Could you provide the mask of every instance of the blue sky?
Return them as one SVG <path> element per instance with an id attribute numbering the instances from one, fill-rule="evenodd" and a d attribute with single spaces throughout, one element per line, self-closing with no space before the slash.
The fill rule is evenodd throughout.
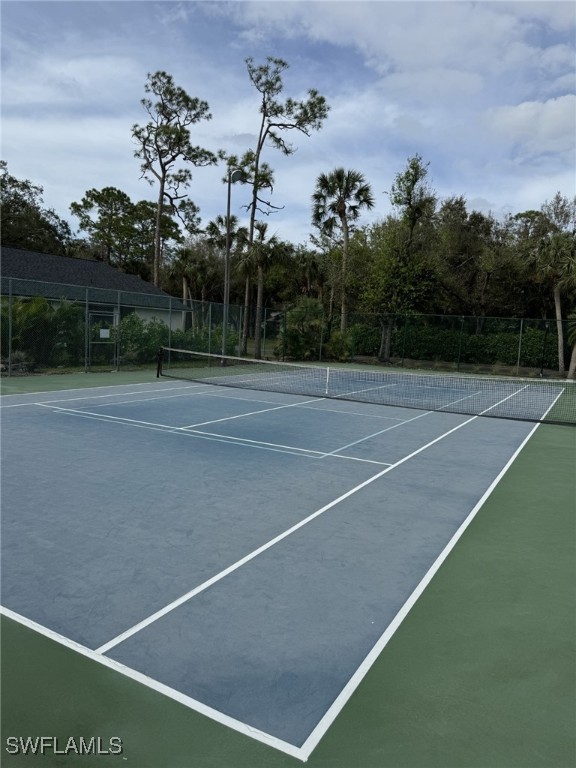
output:
<path id="1" fill-rule="evenodd" d="M 285 76 L 285 96 L 300 97 L 316 87 L 332 107 L 322 130 L 310 136 L 290 135 L 298 151 L 287 159 L 270 147 L 263 158 L 275 169 L 276 184 L 272 202 L 283 209 L 268 217 L 270 232 L 296 243 L 307 241 L 310 228 L 310 200 L 317 176 L 338 166 L 360 170 L 373 188 L 377 206 L 363 219 L 367 223 L 384 217 L 390 210 L 386 193 L 410 156 L 419 153 L 429 165 L 429 180 L 440 198 L 464 194 L 470 208 L 497 215 L 540 207 L 558 191 L 571 198 L 576 190 L 575 6 L 572 2 L 440 1 L 305 2 L 274 0 L 215 2 L 115 0 L 100 3 L 93 0 L 9 0 L 2 2 L 2 154 L 12 174 L 44 186 L 44 202 L 77 229 L 68 207 L 90 188 L 119 187 L 134 200 L 154 199 L 156 190 L 141 179 L 130 128 L 146 120 L 141 104 L 147 73 L 165 69 L 191 95 L 208 101 L 214 119 L 193 128 L 193 144 L 239 154 L 254 145 L 259 124 L 258 95 L 248 80 L 244 59 L 251 55 L 258 64 L 271 55 L 283 58 L 291 65 Z M 226 197 L 221 168 L 197 168 L 189 194 L 200 208 L 203 224 L 225 211 Z M 242 220 L 247 191 L 234 187 L 232 210 Z"/>

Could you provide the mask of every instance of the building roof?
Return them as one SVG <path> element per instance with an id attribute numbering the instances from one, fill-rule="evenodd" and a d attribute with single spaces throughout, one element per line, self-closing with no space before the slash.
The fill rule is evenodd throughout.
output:
<path id="1" fill-rule="evenodd" d="M 102 262 L 68 257 L 9 247 L 2 247 L 0 270 L 3 277 L 9 277 L 32 280 L 126 291 L 167 295 L 161 290 L 138 276 L 124 273 Z"/>
<path id="2" fill-rule="evenodd" d="M 122 304 L 136 304 L 146 306 L 167 307 L 172 297 L 152 284 L 147 282 L 138 276 L 124 273 L 102 262 L 67 257 L 10 247 L 2 247 L 0 264 L 1 292 L 4 296 L 10 293 L 15 296 L 44 296 L 48 298 L 81 300 L 86 297 L 87 289 L 90 301 L 106 303 L 117 303 L 119 295 Z"/>

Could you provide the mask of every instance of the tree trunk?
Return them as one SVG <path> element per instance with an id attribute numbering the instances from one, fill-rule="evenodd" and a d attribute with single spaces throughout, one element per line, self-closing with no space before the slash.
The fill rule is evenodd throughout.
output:
<path id="1" fill-rule="evenodd" d="M 384 359 L 385 351 L 385 332 L 387 327 L 386 324 L 383 324 L 382 327 L 381 337 L 379 350 L 378 355 L 378 360 L 385 363 L 385 357 Z"/>
<path id="2" fill-rule="evenodd" d="M 347 261 L 349 237 L 348 226 L 347 220 L 345 215 L 341 215 L 341 219 L 343 235 L 342 261 L 341 276 L 341 316 L 340 329 L 342 332 L 346 331 L 348 324 L 348 312 L 347 289 Z"/>
<path id="3" fill-rule="evenodd" d="M 388 363 L 390 361 L 391 347 L 392 322 L 389 318 L 382 324 L 382 330 L 380 347 L 378 355 L 378 359 L 382 362 Z"/>
<path id="4" fill-rule="evenodd" d="M 255 340 L 254 357 L 259 360 L 262 356 L 261 344 L 262 326 L 263 304 L 264 274 L 264 270 L 262 266 L 258 264 L 257 291 L 256 313 L 255 324 Z"/>
<path id="5" fill-rule="evenodd" d="M 186 275 L 183 275 L 182 280 L 182 297 L 184 307 L 188 304 L 188 298 L 189 290 L 188 279 Z M 182 327 L 184 331 L 187 327 L 187 321 L 188 311 L 185 309 L 182 313 Z"/>
<path id="6" fill-rule="evenodd" d="M 240 352 L 241 356 L 247 354 L 247 344 L 249 332 L 249 323 L 250 283 L 250 277 L 247 275 L 245 285 L 244 311 L 242 335 Z"/>
<path id="7" fill-rule="evenodd" d="M 572 349 L 571 359 L 567 376 L 568 379 L 576 379 L 576 340 Z"/>
<path id="8" fill-rule="evenodd" d="M 564 352 L 564 341 L 562 320 L 560 288 L 558 284 L 555 284 L 554 289 L 554 299 L 556 316 L 558 347 L 558 371 L 561 376 L 565 375 Z"/>
<path id="9" fill-rule="evenodd" d="M 160 273 L 161 251 L 161 222 L 163 205 L 164 191 L 164 179 L 162 179 L 160 183 L 160 188 L 157 206 L 155 226 L 154 249 L 153 278 L 153 282 L 156 287 L 160 287 Z"/>

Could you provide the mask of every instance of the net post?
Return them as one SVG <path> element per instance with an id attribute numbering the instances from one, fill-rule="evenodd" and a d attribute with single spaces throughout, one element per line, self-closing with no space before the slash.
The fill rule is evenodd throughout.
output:
<path id="1" fill-rule="evenodd" d="M 161 377 L 162 373 L 163 354 L 164 350 L 161 346 L 158 351 L 157 360 L 157 366 L 156 377 L 159 378 Z"/>
<path id="2" fill-rule="evenodd" d="M 330 371 L 330 367 L 327 367 L 326 370 L 325 392 L 326 397 L 329 393 L 329 385 Z"/>

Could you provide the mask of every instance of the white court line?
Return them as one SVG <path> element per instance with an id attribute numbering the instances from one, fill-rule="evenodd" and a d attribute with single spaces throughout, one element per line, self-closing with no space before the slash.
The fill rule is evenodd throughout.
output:
<path id="1" fill-rule="evenodd" d="M 358 457 L 338 455 L 317 450 L 253 440 L 245 438 L 206 432 L 198 430 L 185 430 L 186 434 L 195 435 L 202 437 L 218 439 L 225 442 L 236 443 L 250 447 L 259 447 L 268 448 L 271 450 L 280 450 L 283 452 L 298 454 L 314 454 L 313 458 L 323 459 L 327 457 L 339 458 L 356 461 L 375 464 L 383 466 L 391 466 L 390 462 L 383 462 L 374 460 L 370 460 Z M 345 446 L 337 450 L 344 450 Z"/>
<path id="2" fill-rule="evenodd" d="M 301 760 L 306 761 L 366 675 L 402 622 L 408 614 L 465 531 L 529 440 L 541 424 L 536 424 L 513 454 L 506 464 L 462 523 L 383 633 L 314 729 L 301 747 Z M 526 387 L 522 388 L 479 414 L 481 416 L 488 411 L 522 391 Z M 543 418 L 547 415 L 562 394 L 561 391 L 546 411 Z M 474 416 L 464 424 L 473 421 L 479 417 Z"/>
<path id="3" fill-rule="evenodd" d="M 447 408 L 458 403 L 475 396 L 481 392 L 477 390 L 472 393 L 468 395 L 458 399 L 450 402 L 438 408 L 438 411 L 441 411 L 442 409 Z"/>
<path id="4" fill-rule="evenodd" d="M 393 387 L 401 387 L 401 382 L 387 385 L 371 387 L 365 389 L 349 391 L 338 395 L 332 396 L 336 399 L 346 398 L 350 395 Z M 436 410 L 440 410 L 448 407 L 469 398 L 479 394 L 479 390 L 475 390 L 472 394 L 467 395 L 435 409 Z M 408 399 L 405 403 L 398 403 L 392 404 L 388 403 L 384 403 L 385 406 L 392 407 L 413 407 L 411 406 L 407 406 Z M 426 388 L 431 389 L 437 392 L 442 391 L 442 387 L 427 387 L 422 384 L 421 388 Z"/>
<path id="5" fill-rule="evenodd" d="M 465 519 L 414 590 L 402 606 L 394 618 L 372 648 L 301 747 L 301 760 L 306 761 L 378 658 L 392 637 L 424 591 L 472 521 L 507 471 L 539 425 L 537 423 Z"/>
<path id="6" fill-rule="evenodd" d="M 404 423 L 405 419 L 400 418 L 377 413 L 363 413 L 359 412 L 327 407 L 315 408 L 306 404 L 303 409 L 313 410 L 323 412 L 335 413 L 341 415 L 348 415 L 357 416 L 365 418 L 396 421 Z M 367 406 L 384 410 L 384 408 L 397 408 L 401 406 L 388 405 L 384 406 L 380 404 L 370 403 L 360 403 Z M 322 397 L 316 399 L 326 402 L 332 402 L 335 398 L 328 398 Z M 348 405 L 347 401 L 338 401 L 343 403 L 343 405 Z"/>
<path id="7" fill-rule="evenodd" d="M 364 438 L 334 451 L 330 452 L 272 443 L 201 431 L 194 428 L 201 426 L 230 421 L 236 419 L 289 408 L 293 408 L 320 401 L 326 398 L 314 398 L 314 399 L 286 405 L 281 405 L 240 414 L 181 427 L 138 420 L 123 417 L 65 408 L 52 404 L 59 401 L 50 401 L 46 403 L 36 403 L 35 405 L 65 413 L 103 421 L 108 421 L 116 423 L 125 423 L 129 425 L 153 428 L 170 432 L 185 432 L 221 442 L 236 443 L 252 447 L 257 447 L 279 452 L 313 455 L 322 458 L 334 455 L 359 442 L 368 438 Z M 390 463 L 349 456 L 341 456 L 340 458 L 375 464 L 390 467 Z M 386 429 L 392 429 L 414 419 L 409 419 Z M 182 395 L 169 395 L 168 398 Z M 121 405 L 131 403 L 113 403 Z M 427 414 L 420 414 L 417 418 Z M 161 398 L 150 398 L 154 400 Z"/>
<path id="8" fill-rule="evenodd" d="M 194 436 L 222 439 L 226 442 L 244 444 L 249 445 L 267 447 L 275 449 L 286 449 L 292 452 L 296 452 L 306 454 L 313 454 L 320 458 L 324 458 L 325 452 L 316 450 L 261 441 L 246 438 L 207 432 L 185 428 L 177 428 L 187 434 Z"/>
<path id="9" fill-rule="evenodd" d="M 103 655 L 101 649 L 92 650 L 78 644 L 36 623 L 0 606 L 0 612 L 24 625 L 97 662 L 147 686 L 222 724 L 305 762 L 376 660 L 379 655 L 421 594 L 473 518 L 539 425 L 537 424 L 518 449 L 458 530 L 417 587 L 402 607 L 397 615 L 366 657 L 302 746 L 298 748 L 238 721 L 206 705 Z M 474 416 L 399 462 L 396 466 L 469 423 L 479 418 Z M 385 470 L 367 481 L 366 485 L 390 470 Z M 562 393 L 559 394 L 545 414 L 549 412 Z"/>
<path id="10" fill-rule="evenodd" d="M 303 403 L 295 403 L 273 406 L 275 407 L 261 409 L 241 414 L 221 418 L 181 427 L 178 429 L 187 430 L 191 430 L 197 427 L 228 421 L 249 416 L 257 415 L 278 410 L 296 407 L 305 403 L 310 403 L 325 399 L 326 398 L 313 398 L 315 399 L 303 401 Z"/>
<path id="11" fill-rule="evenodd" d="M 323 458 L 334 456 L 346 449 L 352 447 L 365 441 L 385 433 L 399 427 L 426 416 L 430 415 L 431 411 L 427 411 L 414 417 L 388 427 L 352 442 L 324 455 Z"/>
<path id="12" fill-rule="evenodd" d="M 391 430 L 398 426 L 413 421 L 436 411 L 427 411 L 427 412 L 401 422 L 401 424 L 397 424 L 365 437 L 336 450 L 329 454 L 325 454 L 328 456 L 333 454 L 337 454 L 340 450 L 344 450 L 353 446 Z M 445 405 L 444 408 L 454 404 L 466 398 L 461 398 Z"/>
<path id="13" fill-rule="evenodd" d="M 219 386 L 237 387 L 240 384 L 245 384 L 258 383 L 263 379 L 266 383 L 270 383 L 274 380 L 284 381 L 289 374 L 285 371 L 272 375 L 269 371 L 260 375 L 251 374 L 248 378 L 240 378 L 241 374 L 223 375 L 210 375 L 196 379 L 191 378 L 186 380 L 198 383 L 206 382 L 212 385 Z M 176 377 L 174 377 L 174 380 L 183 380 Z M 284 393 L 296 395 L 299 393 Z M 262 390 L 275 392 L 276 390 Z M 311 367 L 310 370 L 318 370 Z M 166 378 L 170 378 L 169 373 Z M 245 387 L 245 389 L 250 389 L 250 387 Z M 260 391 L 256 386 L 256 391 Z"/>
<path id="14" fill-rule="evenodd" d="M 375 386 L 362 389 L 354 390 L 339 394 L 330 396 L 336 399 L 343 398 L 353 394 L 359 394 L 365 392 L 400 386 L 400 383 L 392 383 L 390 384 L 384 384 L 379 386 Z"/>
<path id="15" fill-rule="evenodd" d="M 163 429 L 177 431 L 179 427 L 140 420 L 130 419 L 126 417 L 114 416 L 88 411 L 62 407 L 46 403 L 36 403 L 35 405 L 55 411 L 77 416 L 115 423 L 122 423 Z"/>
<path id="16" fill-rule="evenodd" d="M 513 397 L 517 395 L 529 386 L 529 384 L 528 384 L 509 395 L 498 402 L 482 411 L 480 415 L 484 415 L 494 408 L 495 408 Z M 544 418 L 551 409 L 562 393 L 560 392 L 552 404 L 547 410 L 542 418 Z"/>
<path id="17" fill-rule="evenodd" d="M 270 443 L 232 436 L 193 430 L 178 431 L 177 429 L 169 429 L 169 431 L 175 434 L 220 442 L 231 445 L 236 445 L 242 447 L 259 449 L 274 452 L 279 452 L 311 459 L 323 459 L 328 455 L 324 452 L 316 450 L 278 444 Z M 332 458 L 373 464 L 381 466 L 391 466 L 390 463 L 353 456 L 335 454 Z"/>
<path id="18" fill-rule="evenodd" d="M 283 453 L 306 458 L 321 459 L 325 456 L 325 452 L 317 450 L 253 440 L 231 436 L 211 433 L 168 425 L 141 421 L 102 414 L 63 408 L 52 405 L 38 403 L 37 405 L 69 415 L 116 424 L 194 438 L 203 439 L 244 447 Z M 350 456 L 334 456 L 338 458 L 389 467 L 389 463 Z"/>
<path id="19" fill-rule="evenodd" d="M 212 394 L 210 390 L 204 390 L 199 386 L 197 387 L 186 387 L 182 389 L 195 390 L 191 392 L 180 392 L 176 394 L 162 394 L 161 396 L 147 397 L 144 398 L 140 397 L 127 400 L 97 404 L 93 402 L 93 407 L 107 407 L 129 405 L 136 403 L 151 402 L 162 402 L 169 399 L 183 398 L 186 397 L 208 395 Z M 126 393 L 126 397 L 137 393 Z M 42 405 L 51 404 L 49 403 L 38 403 Z M 54 401 L 58 403 L 63 401 Z"/>
<path id="20" fill-rule="evenodd" d="M 96 390 L 111 389 L 117 389 L 123 387 L 140 387 L 152 385 L 152 382 L 143 382 L 139 383 L 125 384 L 98 385 L 87 387 L 81 387 L 59 390 L 54 390 L 18 393 L 1 394 L 1 399 L 15 397 L 34 397 L 40 395 L 52 395 L 55 391 L 66 392 L 87 392 Z"/>
<path id="21" fill-rule="evenodd" d="M 475 416 L 452 428 L 393 464 L 387 467 L 343 494 L 261 546 L 204 582 L 152 614 L 98 648 L 97 652 L 104 653 L 150 625 L 235 571 L 261 554 L 274 546 L 327 511 L 372 483 L 391 471 L 477 418 Z"/>
<path id="22" fill-rule="evenodd" d="M 5 607 L 0 605 L 0 613 L 10 619 L 105 667 L 113 670 L 159 693 L 164 695 L 213 720 L 238 732 L 298 759 L 303 760 L 300 753 L 300 749 L 289 743 L 268 734 L 231 717 L 148 676 L 117 661 L 105 656 L 54 631 Z"/>
<path id="23" fill-rule="evenodd" d="M 329 455 L 331 459 L 332 458 L 341 459 L 360 462 L 373 464 L 381 466 L 391 466 L 391 463 L 368 459 L 352 456 L 341 454 L 335 454 L 333 455 L 327 454 L 324 456 L 319 457 L 322 459 Z"/>
<path id="24" fill-rule="evenodd" d="M 114 397 L 123 397 L 133 395 L 140 395 L 144 393 L 140 392 L 117 392 L 103 395 L 86 395 L 83 397 L 65 398 L 53 399 L 42 401 L 33 401 L 22 403 L 2 405 L 0 403 L 0 408 L 13 408 L 26 406 L 45 405 L 56 403 L 66 403 L 85 400 L 93 400 L 106 399 Z M 197 389 L 201 386 L 198 384 L 191 384 L 186 386 L 172 387 L 168 391 L 179 389 Z M 152 390 L 147 390 L 146 394 L 150 393 L 167 391 L 165 389 L 156 389 Z M 165 397 L 172 397 L 185 396 L 182 394 L 180 395 L 169 395 Z M 158 399 L 159 400 L 164 398 L 145 398 L 152 400 Z M 33 393 L 34 397 L 43 393 Z M 5 395 L 2 397 L 8 397 L 11 395 Z M 194 394 L 204 394 L 195 392 Z M 139 402 L 135 400 L 129 402 Z M 77 390 L 68 390 L 71 391 L 79 391 Z M 115 403 L 107 403 L 112 405 Z"/>
<path id="25" fill-rule="evenodd" d="M 402 387 L 402 382 L 395 382 L 395 383 L 378 386 L 370 387 L 364 389 L 348 391 L 344 393 L 332 396 L 335 399 L 345 398 L 351 395 L 394 387 Z M 456 403 L 478 394 L 477 390 L 471 394 L 453 401 L 446 405 L 442 406 L 442 408 L 448 407 L 448 405 Z M 437 392 L 447 391 L 446 389 L 440 385 L 435 387 L 424 385 L 418 385 L 422 388 L 432 389 Z M 466 391 L 458 388 L 448 388 L 453 392 Z M 403 407 L 401 403 L 395 403 L 394 407 Z M 393 407 L 392 404 L 383 403 L 389 407 Z"/>
<path id="26" fill-rule="evenodd" d="M 46 405 L 39 403 L 40 406 L 69 415 L 106 422 L 119 425 L 145 429 L 187 437 L 210 440 L 229 444 L 302 456 L 309 458 L 323 458 L 324 452 L 307 449 L 262 442 L 213 433 L 189 430 L 174 426 L 141 421 L 72 409 L 60 408 L 53 405 Z M 308 457 L 307 454 L 315 454 Z M 365 459 L 359 459 L 368 463 Z"/>

